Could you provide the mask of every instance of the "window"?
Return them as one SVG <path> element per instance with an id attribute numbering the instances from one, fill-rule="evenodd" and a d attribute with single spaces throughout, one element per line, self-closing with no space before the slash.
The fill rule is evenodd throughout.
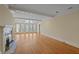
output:
<path id="1" fill-rule="evenodd" d="M 16 24 L 16 32 L 20 32 L 20 24 Z"/>
<path id="2" fill-rule="evenodd" d="M 34 23 L 37 22 L 35 20 L 23 20 L 23 19 L 22 20 L 21 19 L 16 22 L 16 32 L 37 32 L 39 29 L 38 29 L 39 26 L 37 25 L 37 23 Z M 20 21 L 21 20 L 21 21 Z M 23 20 L 23 21 L 22 20 Z"/>

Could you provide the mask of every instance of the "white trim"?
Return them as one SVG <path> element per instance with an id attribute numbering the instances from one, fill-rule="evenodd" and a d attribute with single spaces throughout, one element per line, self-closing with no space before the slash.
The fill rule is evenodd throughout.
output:
<path id="1" fill-rule="evenodd" d="M 61 38 L 55 36 L 49 35 L 45 33 L 40 33 L 43 35 L 47 36 L 51 38 L 53 38 L 57 40 L 65 43 L 75 47 L 78 48 L 79 48 L 79 46 L 77 46 L 74 44 L 69 43 L 71 42 L 65 41 Z"/>
<path id="2" fill-rule="evenodd" d="M 40 34 L 50 37 L 51 38 L 57 39 L 56 40 L 64 42 L 61 38 L 56 38 L 58 37 L 53 36 L 43 33 Z"/>

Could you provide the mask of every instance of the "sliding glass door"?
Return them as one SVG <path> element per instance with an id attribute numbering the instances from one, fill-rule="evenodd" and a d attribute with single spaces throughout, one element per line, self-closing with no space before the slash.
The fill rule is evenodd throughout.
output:
<path id="1" fill-rule="evenodd" d="M 28 21 L 30 22 L 22 23 L 16 23 L 15 26 L 15 32 L 39 32 L 40 30 L 39 29 L 39 25 L 41 24 L 33 23 L 33 21 Z"/>

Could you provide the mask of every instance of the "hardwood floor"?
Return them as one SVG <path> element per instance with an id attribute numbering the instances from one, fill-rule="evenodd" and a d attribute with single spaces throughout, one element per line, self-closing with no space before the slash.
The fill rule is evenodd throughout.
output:
<path id="1" fill-rule="evenodd" d="M 71 46 L 67 44 L 56 40 L 45 36 L 40 34 L 41 35 L 34 33 L 16 33 L 15 35 L 17 48 L 16 49 L 16 54 L 78 54 L 79 53 L 79 49 L 75 47 Z"/>

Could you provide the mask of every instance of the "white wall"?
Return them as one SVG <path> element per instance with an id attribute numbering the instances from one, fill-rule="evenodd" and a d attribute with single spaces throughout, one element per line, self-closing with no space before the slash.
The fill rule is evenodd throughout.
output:
<path id="1" fill-rule="evenodd" d="M 0 53 L 2 50 L 2 45 L 3 33 L 3 28 L 4 27 L 0 26 Z"/>
<path id="2" fill-rule="evenodd" d="M 41 23 L 41 33 L 43 33 L 43 34 L 51 37 L 56 39 L 67 43 L 74 46 L 79 48 L 79 11 L 75 11 L 77 12 L 74 12 L 70 14 L 66 15 L 58 16 L 53 19 L 49 20 L 46 20 Z"/>
<path id="3" fill-rule="evenodd" d="M 6 24 L 12 24 L 13 23 L 13 19 L 12 15 L 9 10 L 5 5 L 0 5 L 0 26 L 4 26 Z"/>
<path id="4" fill-rule="evenodd" d="M 0 5 L 0 52 L 2 49 L 3 37 L 3 31 L 2 33 L 4 25 L 9 24 L 13 24 L 14 17 L 13 19 L 12 15 L 9 10 L 5 5 Z"/>

